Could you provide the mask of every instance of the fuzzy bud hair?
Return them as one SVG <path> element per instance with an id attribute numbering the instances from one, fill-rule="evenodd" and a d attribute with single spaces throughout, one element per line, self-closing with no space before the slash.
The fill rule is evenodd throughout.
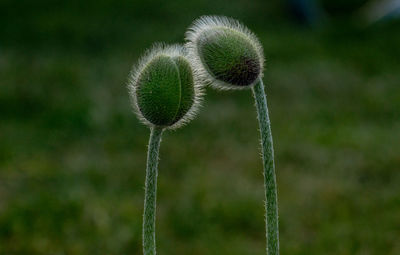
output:
<path id="1" fill-rule="evenodd" d="M 149 127 L 160 126 L 167 129 L 172 130 L 176 129 L 188 123 L 196 116 L 202 100 L 203 91 L 200 80 L 192 64 L 188 59 L 188 52 L 183 46 L 178 44 L 170 45 L 166 45 L 162 43 L 155 43 L 153 47 L 146 51 L 143 56 L 139 59 L 138 63 L 132 68 L 127 85 L 133 108 L 135 113 L 141 122 Z M 148 119 L 147 119 L 139 106 L 138 93 L 140 80 L 147 67 L 149 67 L 150 63 L 158 57 L 168 57 L 172 59 L 183 58 L 186 64 L 190 65 L 190 72 L 192 76 L 194 89 L 193 98 L 193 102 L 189 109 L 176 121 L 167 125 L 160 125 L 153 123 Z M 152 102 L 152 104 L 158 104 L 161 102 Z M 176 65 L 175 67 L 179 74 L 179 71 Z M 160 109 L 165 105 L 159 105 Z"/>
<path id="2" fill-rule="evenodd" d="M 217 88 L 225 90 L 232 89 L 244 89 L 252 86 L 263 76 L 264 60 L 263 49 L 258 39 L 248 28 L 238 21 L 231 18 L 220 16 L 203 16 L 194 21 L 185 34 L 186 46 L 189 52 L 189 56 L 202 82 Z M 210 34 L 214 34 L 221 38 L 231 39 L 231 45 L 244 48 L 243 43 L 237 41 L 231 36 L 233 35 L 245 42 L 251 49 L 255 56 L 252 60 L 256 61 L 249 62 L 245 58 L 239 66 L 230 67 L 235 73 L 229 77 L 229 72 L 221 74 L 220 77 L 212 73 L 205 63 L 204 58 L 198 45 L 207 38 Z M 215 56 L 211 56 L 218 67 L 232 63 L 224 63 Z M 216 49 L 214 53 L 225 54 L 229 54 L 229 49 L 222 53 L 220 49 Z M 247 70 L 243 71 L 243 67 L 248 63 Z M 241 52 L 244 58 L 248 52 Z M 248 82 L 241 80 L 239 79 L 248 79 Z M 217 41 L 215 44 L 218 48 L 219 45 Z M 235 74 L 240 77 L 234 77 Z"/>

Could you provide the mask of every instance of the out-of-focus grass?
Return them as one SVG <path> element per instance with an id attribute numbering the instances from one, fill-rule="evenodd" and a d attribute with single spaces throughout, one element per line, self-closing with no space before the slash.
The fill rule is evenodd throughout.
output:
<path id="1" fill-rule="evenodd" d="M 237 1 L 167 2 L 129 1 L 69 2 L 40 1 L 35 4 L 28 2 L 1 1 L 0 7 L 0 254 L 140 254 L 144 175 L 148 130 L 137 121 L 131 110 L 125 84 L 132 63 L 152 41 L 182 42 L 184 29 L 200 14 L 222 14 L 234 16 L 244 21 L 260 36 L 267 58 L 265 75 L 275 143 L 280 212 L 282 254 L 325 254 L 394 255 L 400 253 L 400 62 L 400 41 L 399 24 L 381 24 L 368 28 L 332 24 L 314 31 L 289 24 L 279 18 L 279 5 L 272 3 Z M 198 118 L 177 132 L 166 132 L 161 146 L 157 217 L 157 239 L 159 252 L 163 254 L 264 254 L 265 240 L 264 236 L 262 170 L 259 154 L 257 123 L 250 91 L 219 93 L 207 88 L 207 96 Z"/>

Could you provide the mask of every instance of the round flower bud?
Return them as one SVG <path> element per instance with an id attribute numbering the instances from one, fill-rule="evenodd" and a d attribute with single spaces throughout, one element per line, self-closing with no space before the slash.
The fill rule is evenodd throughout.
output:
<path id="1" fill-rule="evenodd" d="M 223 89 L 238 89 L 250 87 L 256 83 L 258 79 L 262 76 L 264 60 L 262 46 L 254 34 L 242 24 L 235 20 L 226 17 L 208 16 L 203 16 L 195 21 L 186 33 L 187 47 L 189 51 L 190 58 L 193 62 L 202 80 L 211 85 Z"/>
<path id="2" fill-rule="evenodd" d="M 171 129 L 176 128 L 186 123 L 193 118 L 198 107 L 201 94 L 201 89 L 194 74 L 191 64 L 188 60 L 186 51 L 182 46 L 178 45 L 167 46 L 161 45 L 155 45 L 153 48 L 146 52 L 137 65 L 133 68 L 128 86 L 135 111 L 140 120 L 145 124 L 149 126 L 156 126 Z"/>

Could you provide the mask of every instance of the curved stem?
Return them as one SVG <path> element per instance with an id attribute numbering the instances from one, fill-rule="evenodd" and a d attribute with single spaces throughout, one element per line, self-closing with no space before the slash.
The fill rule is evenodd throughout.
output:
<path id="1" fill-rule="evenodd" d="M 253 86 L 252 90 L 256 103 L 257 112 L 260 130 L 262 150 L 262 155 L 264 171 L 265 202 L 266 216 L 266 226 L 267 248 L 267 255 L 279 255 L 279 240 L 278 217 L 277 192 L 274 158 L 273 143 L 266 97 L 262 80 L 261 79 Z"/>
<path id="2" fill-rule="evenodd" d="M 143 217 L 143 251 L 144 255 L 156 255 L 155 234 L 155 228 L 156 206 L 156 201 L 158 166 L 158 159 L 159 149 L 163 128 L 153 127 L 151 130 L 150 138 L 148 148 L 146 173 L 145 190 L 144 212 Z"/>

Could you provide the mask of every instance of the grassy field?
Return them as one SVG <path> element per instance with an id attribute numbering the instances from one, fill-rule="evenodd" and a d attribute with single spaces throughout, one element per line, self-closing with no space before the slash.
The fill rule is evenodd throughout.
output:
<path id="1" fill-rule="evenodd" d="M 125 85 L 131 67 L 143 51 L 155 41 L 183 42 L 183 33 L 193 20 L 202 14 L 221 14 L 236 17 L 244 22 L 260 37 L 266 56 L 265 80 L 269 103 L 275 146 L 280 215 L 281 255 L 399 255 L 400 248 L 400 23 L 393 22 L 364 28 L 345 18 L 334 18 L 314 30 L 289 21 L 281 3 L 265 1 L 149 1 L 23 1 L 1 0 L 0 5 L 0 254 L 141 254 L 141 236 L 146 148 L 149 131 L 133 115 Z M 162 141 L 160 155 L 157 219 L 157 246 L 160 254 L 169 255 L 187 254 L 196 255 L 244 255 L 265 254 L 262 167 L 260 157 L 256 115 L 250 91 L 219 93 L 207 87 L 207 95 L 199 116 L 186 127 L 174 132 L 166 132 Z"/>

